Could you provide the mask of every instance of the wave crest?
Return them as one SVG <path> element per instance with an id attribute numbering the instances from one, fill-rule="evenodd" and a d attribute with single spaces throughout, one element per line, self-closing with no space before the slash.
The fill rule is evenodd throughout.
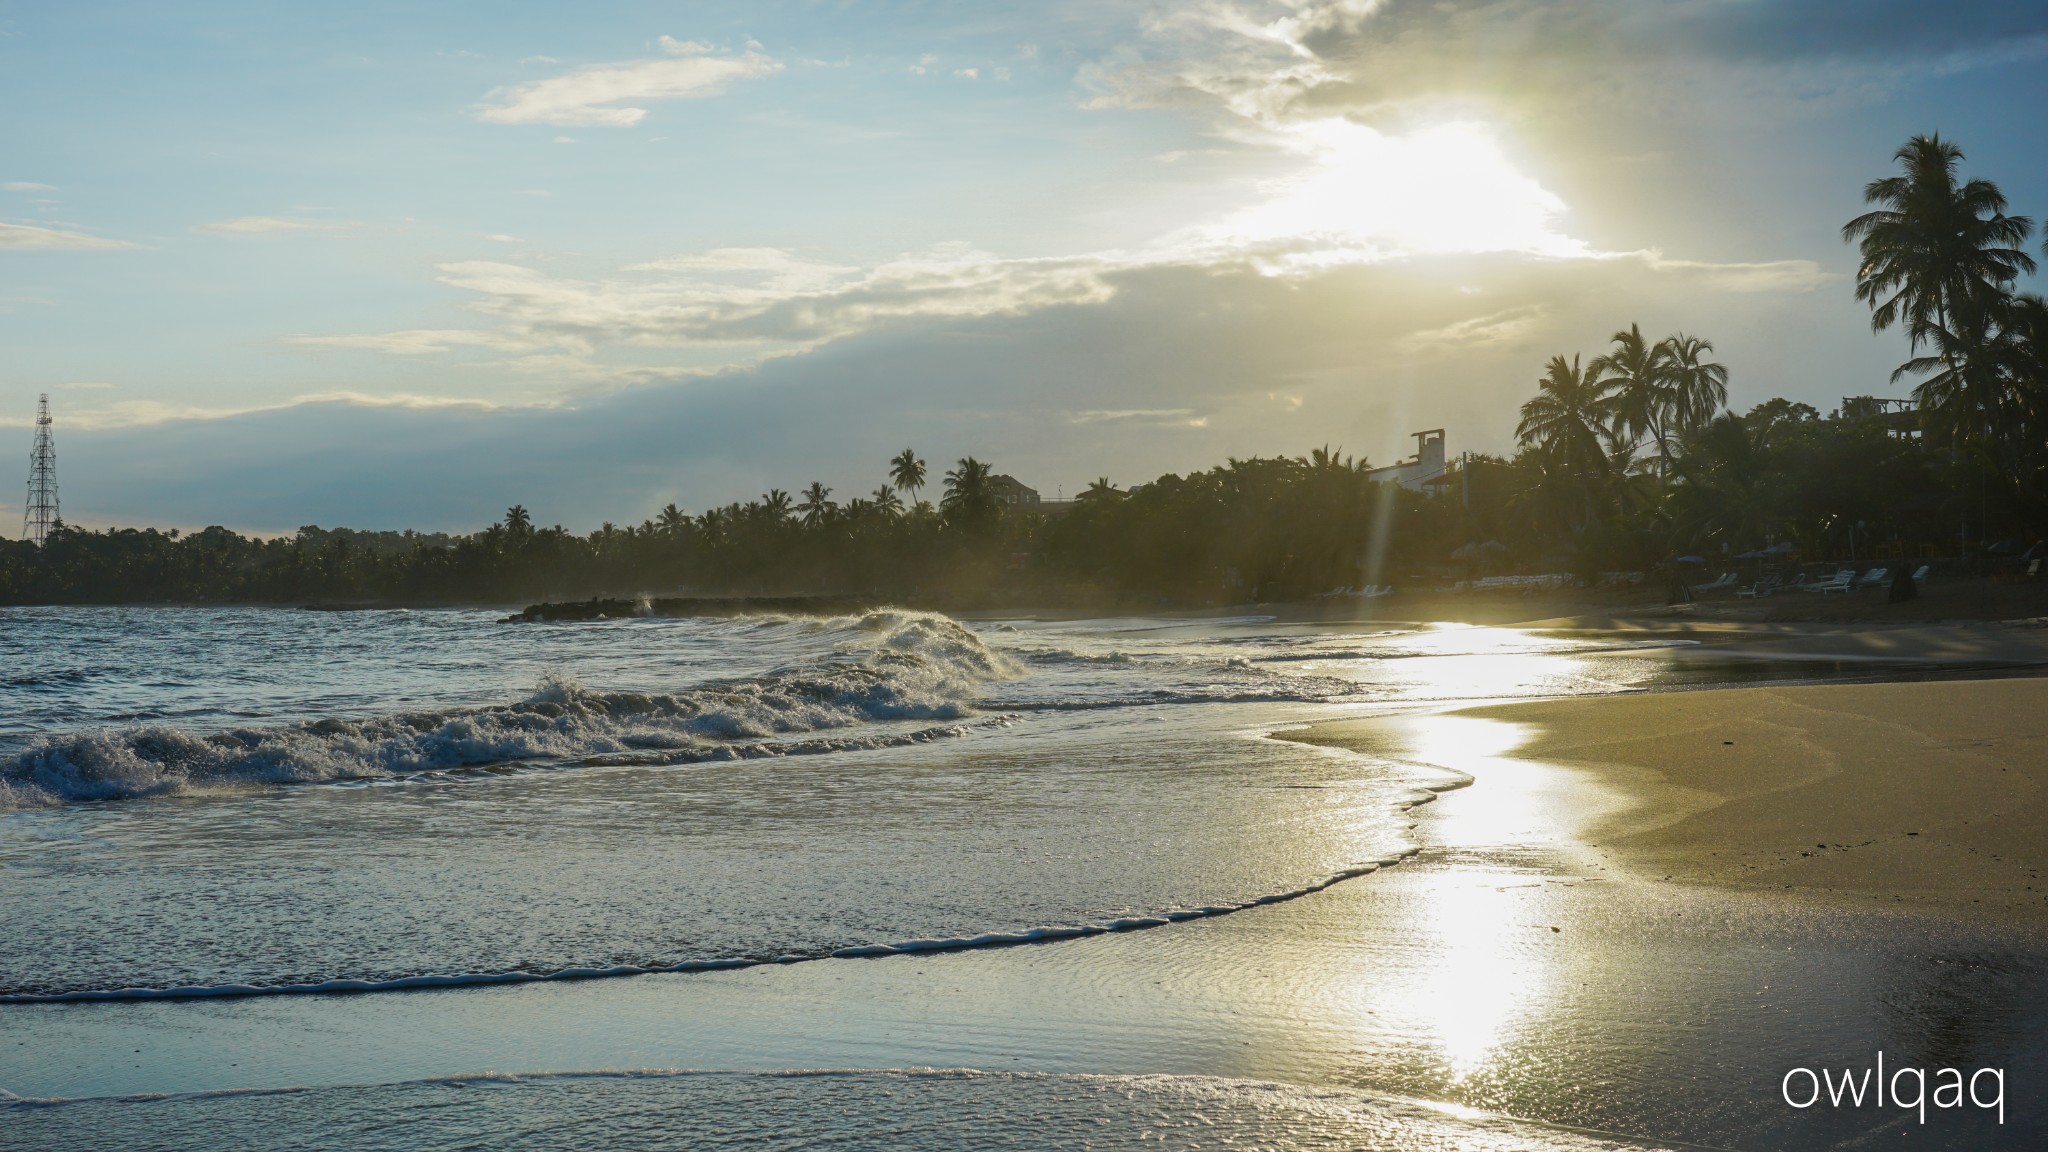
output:
<path id="1" fill-rule="evenodd" d="M 980 685 L 1017 674 L 1008 658 L 982 644 L 969 629 L 942 615 L 880 610 L 856 617 L 785 620 L 819 636 L 827 647 L 812 661 L 756 677 L 711 682 L 672 694 L 595 690 L 563 674 L 550 674 L 524 699 L 507 705 L 357 718 L 326 718 L 273 727 L 245 727 L 204 734 L 162 725 L 48 736 L 0 764 L 0 809 L 235 789 L 259 785 L 387 778 L 416 772 L 547 758 L 574 758 L 654 750 L 712 749 L 736 741 L 894 720 L 951 720 L 970 715 Z"/>

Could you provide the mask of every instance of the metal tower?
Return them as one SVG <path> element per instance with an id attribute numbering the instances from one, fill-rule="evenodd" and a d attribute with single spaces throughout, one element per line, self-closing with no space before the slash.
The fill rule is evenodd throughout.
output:
<path id="1" fill-rule="evenodd" d="M 58 494 L 54 470 L 55 459 L 48 396 L 42 393 L 39 400 L 22 536 L 39 544 L 43 543 L 52 524 L 60 521 Z"/>

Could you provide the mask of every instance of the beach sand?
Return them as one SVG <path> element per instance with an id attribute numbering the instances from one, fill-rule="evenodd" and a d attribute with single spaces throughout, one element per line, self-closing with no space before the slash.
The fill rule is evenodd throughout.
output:
<path id="1" fill-rule="evenodd" d="M 1704 884 L 2041 926 L 2048 915 L 2048 679 L 2010 678 L 1850 685 L 1774 686 L 1521 703 L 1464 710 L 1457 716 L 1519 725 L 1521 742 L 1475 776 L 1518 758 L 1564 766 L 1593 786 L 1582 790 L 1579 834 L 1593 856 L 1644 879 Z M 1366 719 L 1323 724 L 1287 737 L 1381 754 L 1397 751 L 1389 720 Z"/>

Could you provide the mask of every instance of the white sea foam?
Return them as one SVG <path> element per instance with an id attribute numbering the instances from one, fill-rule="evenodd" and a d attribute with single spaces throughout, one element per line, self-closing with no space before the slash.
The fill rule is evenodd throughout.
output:
<path id="1" fill-rule="evenodd" d="M 493 707 L 303 721 L 289 726 L 240 728 L 204 734 L 167 726 L 104 729 L 46 737 L 0 764 L 0 810 L 275 784 L 385 778 L 427 771 L 551 758 L 577 760 L 641 752 L 669 762 L 880 746 L 855 740 L 820 745 L 739 743 L 882 721 L 959 719 L 970 715 L 980 686 L 1016 674 L 1009 658 L 987 647 L 969 629 L 942 615 L 880 610 L 863 616 L 791 620 L 820 638 L 816 659 L 766 675 L 708 683 L 671 694 L 601 691 L 560 676 L 547 677 L 533 694 L 515 703 Z"/>

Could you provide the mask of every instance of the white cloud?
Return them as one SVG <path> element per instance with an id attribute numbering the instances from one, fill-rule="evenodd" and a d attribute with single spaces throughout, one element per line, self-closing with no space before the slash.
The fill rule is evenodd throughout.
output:
<path id="1" fill-rule="evenodd" d="M 980 73 L 978 68 L 970 67 L 953 70 L 952 75 L 956 78 L 961 79 L 972 80 L 977 79 Z"/>
<path id="2" fill-rule="evenodd" d="M 57 385 L 60 390 L 82 391 L 89 390 L 110 390 L 118 387 L 114 384 L 102 382 L 71 382 Z"/>
<path id="3" fill-rule="evenodd" d="M 513 235 L 501 233 L 485 233 L 481 238 L 491 241 L 503 243 L 520 244 L 527 243 L 523 238 Z"/>
<path id="4" fill-rule="evenodd" d="M 1650 268 L 1657 271 L 1700 275 L 1715 287 L 1732 292 L 1808 292 L 1847 280 L 1844 274 L 1827 272 L 1815 261 L 1801 259 L 1765 262 L 1739 262 L 1725 263 L 1666 259 L 1658 250 L 1616 255 L 1641 259 Z"/>
<path id="5" fill-rule="evenodd" d="M 1404 348 L 1454 351 L 1513 343 L 1528 336 L 1545 311 L 1540 305 L 1527 305 L 1458 321 L 1441 327 L 1415 331 L 1399 341 Z"/>
<path id="6" fill-rule="evenodd" d="M 478 119 L 497 124 L 527 124 L 631 126 L 640 123 L 649 113 L 637 104 L 666 100 L 701 98 L 718 94 L 735 81 L 768 75 L 780 70 L 783 64 L 751 48 L 738 56 L 716 56 L 711 46 L 662 36 L 659 43 L 669 57 L 589 66 L 550 78 L 494 90 L 473 111 Z"/>
<path id="7" fill-rule="evenodd" d="M 283 338 L 283 343 L 301 346 L 374 351 L 388 354 L 414 356 L 445 352 L 456 347 L 482 347 L 511 350 L 533 347 L 530 342 L 517 340 L 500 333 L 461 329 L 416 329 L 377 334 L 345 335 L 296 335 Z"/>
<path id="8" fill-rule="evenodd" d="M 98 431 L 152 426 L 181 421 L 204 421 L 282 411 L 318 404 L 345 404 L 359 407 L 416 410 L 468 409 L 490 411 L 521 407 L 553 407 L 549 402 L 514 406 L 473 399 L 402 393 L 380 395 L 344 390 L 298 395 L 282 402 L 237 406 L 174 404 L 151 400 L 120 401 L 103 407 L 65 412 L 63 420 L 64 427 L 81 431 Z M 0 426 L 27 426 L 27 420 L 0 420 Z"/>
<path id="9" fill-rule="evenodd" d="M 918 75 L 924 75 L 936 64 L 938 59 L 936 55 L 927 53 L 921 56 L 917 62 L 907 67 L 908 72 Z"/>
<path id="10" fill-rule="evenodd" d="M 27 225 L 12 224 L 0 222 L 0 249 L 88 250 L 133 248 L 138 246 L 128 242 L 77 232 Z"/>
<path id="11" fill-rule="evenodd" d="M 46 191 L 58 191 L 58 187 L 48 184 L 23 181 L 14 181 L 0 184 L 0 189 L 15 192 Z"/>
<path id="12" fill-rule="evenodd" d="M 1078 425 L 1097 424 L 1132 424 L 1152 426 L 1199 426 L 1206 421 L 1206 417 L 1197 415 L 1197 410 L 1189 408 L 1155 409 L 1079 410 L 1067 413 L 1067 422 Z"/>
<path id="13" fill-rule="evenodd" d="M 245 235 L 254 235 L 301 231 L 323 231 L 336 229 L 338 225 L 297 220 L 272 216 L 246 216 L 229 220 L 193 226 L 192 230 L 199 233 Z"/>

